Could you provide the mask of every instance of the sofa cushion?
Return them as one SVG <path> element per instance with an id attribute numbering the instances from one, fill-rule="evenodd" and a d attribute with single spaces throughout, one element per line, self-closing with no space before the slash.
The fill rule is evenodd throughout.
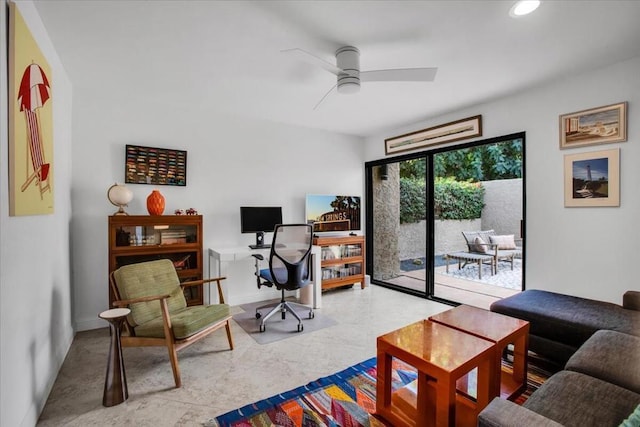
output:
<path id="1" fill-rule="evenodd" d="M 583 373 L 620 386 L 640 394 L 640 338 L 610 330 L 600 330 L 587 340 L 568 361 L 565 369 Z"/>
<path id="2" fill-rule="evenodd" d="M 526 401 L 522 406 L 568 427 L 601 426 L 617 426 L 629 416 L 640 402 L 640 395 L 624 388 L 581 373 L 565 370 L 553 375 L 537 390 Z"/>
<path id="3" fill-rule="evenodd" d="M 498 250 L 514 250 L 517 248 L 515 242 L 514 235 L 513 234 L 509 235 L 498 235 L 490 236 L 490 243 L 497 245 Z"/>
<path id="4" fill-rule="evenodd" d="M 206 306 L 202 305 L 188 307 L 172 312 L 170 315 L 173 332 L 176 339 L 183 339 L 191 336 L 213 324 L 225 321 L 231 317 L 229 304 L 214 304 Z M 134 330 L 138 336 L 164 338 L 164 327 L 162 316 L 137 326 Z"/>
<path id="5" fill-rule="evenodd" d="M 640 322 L 640 311 L 628 310 L 616 304 L 539 290 L 528 290 L 495 302 L 490 306 L 492 311 L 529 321 L 531 334 L 578 348 L 596 331 L 602 329 L 609 329 L 633 335 L 640 335 L 640 330 L 637 326 Z"/>

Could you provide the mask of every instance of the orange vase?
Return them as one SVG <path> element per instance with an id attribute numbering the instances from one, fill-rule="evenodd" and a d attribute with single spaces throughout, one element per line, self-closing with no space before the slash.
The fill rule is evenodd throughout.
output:
<path id="1" fill-rule="evenodd" d="M 153 190 L 151 194 L 147 198 L 147 208 L 150 215 L 158 216 L 163 214 L 165 207 L 165 199 L 163 195 L 157 190 Z"/>

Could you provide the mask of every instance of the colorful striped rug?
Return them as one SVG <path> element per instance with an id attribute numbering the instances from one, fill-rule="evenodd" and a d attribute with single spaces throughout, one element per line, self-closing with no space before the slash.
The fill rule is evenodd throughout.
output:
<path id="1" fill-rule="evenodd" d="M 321 378 L 305 385 L 258 402 L 253 403 L 219 416 L 204 423 L 206 426 L 235 427 L 282 426 L 303 426 L 307 427 L 326 426 L 363 426 L 380 427 L 389 425 L 374 414 L 376 397 L 376 358 L 374 357 L 330 376 Z M 394 358 L 392 365 L 393 378 L 392 389 L 396 390 L 416 380 L 417 376 L 414 368 Z M 528 371 L 528 379 L 527 390 L 515 402 L 521 404 L 551 375 L 547 372 L 530 364 Z M 512 365 L 507 361 L 503 361 L 503 369 L 509 371 Z"/>

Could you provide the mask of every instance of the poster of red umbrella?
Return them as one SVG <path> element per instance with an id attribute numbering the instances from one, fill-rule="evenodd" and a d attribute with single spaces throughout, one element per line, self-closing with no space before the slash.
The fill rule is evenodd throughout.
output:
<path id="1" fill-rule="evenodd" d="M 48 63 L 15 3 L 9 1 L 9 98 L 10 102 L 9 115 L 9 157 L 10 195 L 9 212 L 10 216 L 48 214 L 53 213 L 53 140 L 52 88 L 51 71 Z"/>
<path id="2" fill-rule="evenodd" d="M 41 199 L 44 191 L 50 191 L 49 178 L 50 163 L 46 161 L 43 145 L 42 134 L 39 121 L 38 110 L 43 107 L 50 97 L 50 86 L 47 77 L 42 69 L 38 64 L 32 63 L 24 71 L 18 91 L 18 100 L 20 111 L 24 112 L 27 138 L 26 142 L 28 154 L 26 167 L 27 175 L 20 189 L 23 193 L 33 182 L 38 187 Z"/>

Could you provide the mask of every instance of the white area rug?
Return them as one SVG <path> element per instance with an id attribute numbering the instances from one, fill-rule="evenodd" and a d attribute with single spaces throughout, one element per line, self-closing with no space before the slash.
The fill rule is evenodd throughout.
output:
<path id="1" fill-rule="evenodd" d="M 518 290 L 522 290 L 522 264 L 520 259 L 514 259 L 513 271 L 509 262 L 499 262 L 497 274 L 491 276 L 491 267 L 488 265 L 482 265 L 482 279 L 479 279 L 478 268 L 477 263 L 468 264 L 461 269 L 457 268 L 457 262 L 452 262 L 449 266 L 449 273 L 446 273 L 444 270 L 439 273 L 458 278 L 502 287 L 507 289 Z"/>
<path id="2" fill-rule="evenodd" d="M 263 305 L 279 302 L 279 299 L 269 301 L 263 301 L 256 303 L 246 304 L 239 306 L 246 311 L 233 315 L 233 320 L 259 344 L 266 344 L 312 332 L 338 324 L 334 320 L 318 311 L 314 311 L 314 319 L 308 319 L 308 309 L 300 307 L 296 307 L 296 311 L 302 319 L 303 325 L 303 332 L 297 332 L 298 320 L 288 313 L 284 321 L 279 313 L 273 315 L 266 323 L 266 328 L 265 332 L 260 332 L 259 329 L 260 320 L 256 319 L 255 314 L 256 308 Z M 263 316 L 267 314 L 269 310 L 261 310 Z"/>

